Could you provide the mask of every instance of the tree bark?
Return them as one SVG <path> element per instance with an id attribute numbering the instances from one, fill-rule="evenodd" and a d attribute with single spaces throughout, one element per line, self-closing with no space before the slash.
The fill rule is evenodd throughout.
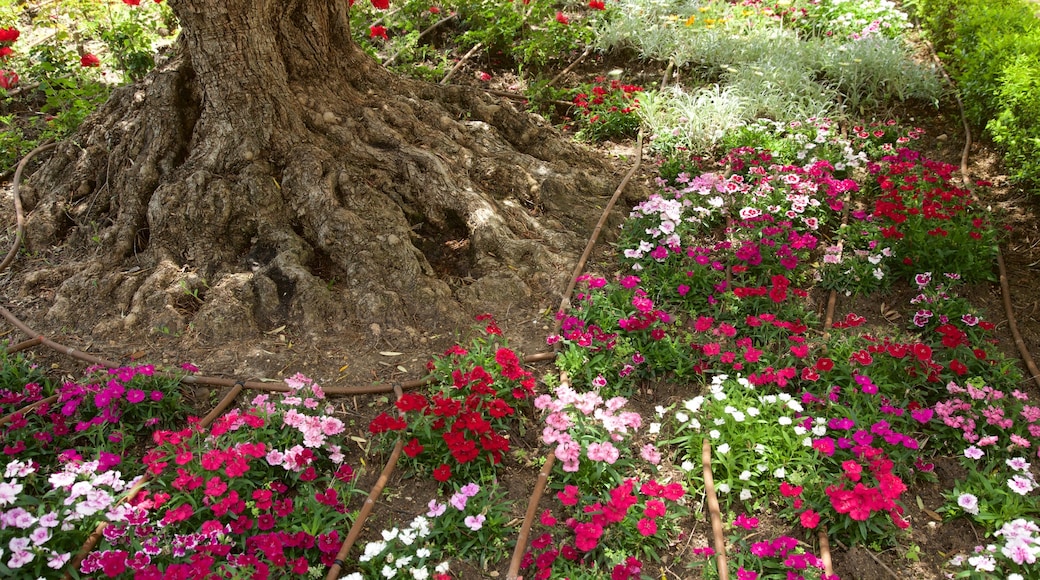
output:
<path id="1" fill-rule="evenodd" d="M 48 319 L 95 333 L 190 329 L 203 338 L 221 340 L 289 324 L 308 332 L 325 332 L 356 322 L 458 321 L 490 302 L 512 303 L 536 292 L 559 290 L 614 183 L 608 164 L 567 141 L 543 121 L 467 88 L 424 84 L 391 74 L 350 43 L 346 2 L 296 0 L 170 0 L 183 28 L 175 56 L 136 85 L 122 88 L 34 175 L 23 194 L 28 208 L 27 241 L 33 251 L 56 251 L 54 265 L 23 275 L 22 292 L 30 296 L 45 287 L 57 287 Z"/>

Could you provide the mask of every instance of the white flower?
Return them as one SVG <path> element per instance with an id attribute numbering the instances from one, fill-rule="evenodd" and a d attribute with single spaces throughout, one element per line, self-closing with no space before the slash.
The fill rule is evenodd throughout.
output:
<path id="1" fill-rule="evenodd" d="M 431 554 L 430 549 L 424 547 L 417 550 L 416 553 L 416 557 L 423 559 L 428 558 Z"/>
<path id="2" fill-rule="evenodd" d="M 696 413 L 702 405 L 704 401 L 704 396 L 697 396 L 692 399 L 688 400 L 683 404 L 685 408 L 692 413 Z"/>
<path id="3" fill-rule="evenodd" d="M 1007 484 L 1014 492 L 1024 496 L 1034 489 L 1034 483 L 1028 478 L 1018 475 L 1016 475 L 1007 481 Z"/>
<path id="4" fill-rule="evenodd" d="M 723 483 L 718 485 L 718 492 L 724 494 L 728 494 L 730 491 L 730 487 L 727 483 Z"/>
<path id="5" fill-rule="evenodd" d="M 730 450 L 730 445 L 727 443 L 725 443 L 718 447 L 717 452 L 720 454 L 727 454 Z"/>
<path id="6" fill-rule="evenodd" d="M 760 414 L 760 410 L 756 407 L 748 407 L 746 411 L 747 415 L 753 417 L 759 416 Z"/>
<path id="7" fill-rule="evenodd" d="M 749 489 L 745 488 L 740 492 L 739 499 L 742 501 L 746 501 L 752 498 L 752 493 Z"/>
<path id="8" fill-rule="evenodd" d="M 675 415 L 676 420 L 681 423 L 685 423 L 689 420 L 689 416 L 686 413 L 682 412 L 677 412 Z"/>
<path id="9" fill-rule="evenodd" d="M 739 479 L 743 481 L 747 481 L 751 479 L 752 475 L 750 471 L 746 470 L 745 469 L 738 477 Z"/>
<path id="10" fill-rule="evenodd" d="M 725 424 L 725 419 L 721 418 L 717 418 L 713 420 L 713 421 L 716 426 L 720 426 Z"/>
<path id="11" fill-rule="evenodd" d="M 733 419 L 737 422 L 743 422 L 746 418 L 744 413 L 739 411 L 735 411 L 732 415 Z"/>
<path id="12" fill-rule="evenodd" d="M 384 565 L 384 566 L 381 572 L 384 577 L 389 579 L 395 577 L 397 572 L 396 568 L 394 568 L 388 565 Z"/>
<path id="13" fill-rule="evenodd" d="M 657 422 L 653 422 L 649 424 L 648 433 L 651 434 L 659 434 L 661 429 L 662 424 Z"/>
<path id="14" fill-rule="evenodd" d="M 695 469 L 696 467 L 694 463 L 688 460 L 683 462 L 680 466 L 681 469 L 686 472 L 689 472 Z"/>
<path id="15" fill-rule="evenodd" d="M 786 472 L 785 468 L 782 466 L 773 471 L 773 475 L 778 479 L 782 479 L 786 477 Z"/>
<path id="16" fill-rule="evenodd" d="M 805 428 L 800 425 L 796 425 L 794 428 L 794 431 L 797 436 L 801 436 L 806 434 L 808 432 Z"/>
<path id="17" fill-rule="evenodd" d="M 805 437 L 802 441 L 802 445 L 805 447 L 811 447 L 813 442 L 812 438 L 810 437 Z"/>
<path id="18" fill-rule="evenodd" d="M 446 561 L 439 564 L 435 567 L 435 572 L 443 574 L 449 572 L 449 562 Z"/>
<path id="19" fill-rule="evenodd" d="M 763 444 L 756 444 L 755 448 L 754 446 L 754 451 L 758 454 L 763 454 L 767 451 L 767 447 Z"/>
<path id="20" fill-rule="evenodd" d="M 784 426 L 791 425 L 793 420 L 789 417 L 786 416 L 782 416 L 778 418 L 778 422 L 779 424 Z"/>
<path id="21" fill-rule="evenodd" d="M 718 439 L 721 435 L 721 433 L 717 430 L 712 429 L 709 433 L 710 438 L 714 439 Z"/>
<path id="22" fill-rule="evenodd" d="M 820 437 L 824 436 L 827 431 L 826 427 L 822 425 L 817 425 L 812 428 L 812 432 L 815 436 Z"/>
<path id="23" fill-rule="evenodd" d="M 429 578 L 429 571 L 424 567 L 422 568 L 412 568 L 408 571 L 410 571 L 414 580 L 425 580 Z"/>
<path id="24" fill-rule="evenodd" d="M 958 505 L 966 512 L 973 515 L 978 515 L 979 511 L 978 502 L 978 498 L 974 494 L 964 493 L 959 496 L 957 500 Z"/>

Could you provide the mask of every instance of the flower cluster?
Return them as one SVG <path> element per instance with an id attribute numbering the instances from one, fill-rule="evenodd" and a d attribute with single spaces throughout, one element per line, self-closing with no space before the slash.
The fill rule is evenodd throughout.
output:
<path id="1" fill-rule="evenodd" d="M 450 578 L 448 561 L 438 562 L 433 547 L 428 546 L 427 540 L 432 532 L 429 517 L 417 516 L 403 530 L 395 527 L 381 532 L 382 539 L 367 543 L 358 559 L 359 570 L 346 575 L 343 580 L 362 580 L 380 578 L 409 577 L 415 580 L 446 580 Z"/>
<path id="2" fill-rule="evenodd" d="M 825 574 L 823 561 L 812 553 L 804 551 L 801 542 L 791 536 L 779 536 L 770 540 L 750 541 L 755 536 L 760 536 L 759 519 L 740 513 L 732 523 L 733 534 L 729 537 L 729 544 L 734 548 L 727 554 L 736 570 L 736 579 L 741 580 L 755 580 L 778 577 L 782 577 L 792 580 L 806 580 L 807 577 L 822 580 L 838 580 L 837 575 L 829 576 Z M 703 558 L 709 558 L 714 555 L 714 550 L 708 547 L 693 548 L 693 556 Z M 713 560 L 705 565 L 714 571 L 715 563 Z"/>
<path id="3" fill-rule="evenodd" d="M 0 485 L 0 543 L 7 550 L 2 561 L 7 568 L 27 577 L 51 576 L 63 569 L 97 524 L 120 519 L 126 510 L 117 505 L 117 498 L 136 483 L 124 481 L 120 472 L 103 466 L 99 461 L 71 461 L 49 475 L 39 471 L 34 464 L 15 459 L 7 463 Z M 35 495 L 28 490 L 46 488 L 46 493 Z"/>
<path id="4" fill-rule="evenodd" d="M 668 544 L 670 535 L 677 531 L 674 520 L 679 510 L 675 504 L 686 494 L 683 486 L 677 483 L 663 484 L 651 479 L 640 484 L 635 479 L 628 479 L 609 491 L 607 502 L 586 502 L 597 497 L 584 496 L 577 486 L 568 485 L 555 495 L 567 517 L 561 520 L 548 509 L 540 515 L 540 522 L 547 530 L 534 539 L 521 564 L 522 570 L 529 570 L 533 578 L 540 580 L 599 572 L 603 578 L 609 573 L 612 580 L 641 579 L 643 562 L 635 556 L 655 553 Z"/>
<path id="5" fill-rule="evenodd" d="M 640 125 L 639 118 L 635 111 L 639 106 L 638 94 L 643 91 L 642 87 L 620 83 L 617 79 L 608 80 L 604 77 L 597 77 L 594 84 L 579 88 L 572 101 L 577 111 L 574 123 L 578 130 L 578 137 L 590 141 L 598 141 L 622 137 L 633 137 L 638 130 Z"/>
<path id="6" fill-rule="evenodd" d="M 188 570 L 201 571 L 202 575 L 231 570 L 252 570 L 255 578 L 305 573 L 311 561 L 330 565 L 338 552 L 339 536 L 334 530 L 350 520 L 348 502 L 354 491 L 354 472 L 333 437 L 344 432 L 343 422 L 333 416 L 320 386 L 300 374 L 286 380 L 289 391 L 280 396 L 258 395 L 245 410 L 235 409 L 218 418 L 207 430 L 191 419 L 188 428 L 177 431 L 156 431 L 153 436 L 155 446 L 142 460 L 152 480 L 150 488 L 133 498 L 124 517 L 106 529 L 103 543 L 80 566 L 84 573 L 102 572 L 107 577 L 115 577 L 129 568 L 146 577 L 173 577 Z"/>
<path id="7" fill-rule="evenodd" d="M 1035 521 L 1020 518 L 1006 523 L 993 533 L 994 537 L 998 539 L 995 543 L 977 546 L 973 555 L 959 554 L 950 559 L 949 565 L 975 573 L 970 577 L 995 578 L 1004 578 L 1008 580 L 1023 580 L 1031 576 L 1032 566 L 1040 555 L 1040 528 Z"/>
<path id="8" fill-rule="evenodd" d="M 554 395 L 543 394 L 535 400 L 535 407 L 545 413 L 541 442 L 555 447 L 555 455 L 562 463 L 564 480 L 591 485 L 604 478 L 611 482 L 620 482 L 625 467 L 631 466 L 632 439 L 644 422 L 638 412 L 624 410 L 629 401 L 623 397 L 613 397 L 604 401 L 597 390 L 580 393 L 565 384 L 555 388 Z M 653 464 L 660 463 L 660 453 L 653 444 L 647 444 L 640 451 L 641 458 Z"/>
<path id="9" fill-rule="evenodd" d="M 454 477 L 458 479 L 477 477 L 484 465 L 498 465 L 511 448 L 506 432 L 516 419 L 515 404 L 529 398 L 534 393 L 534 379 L 530 372 L 523 369 L 515 352 L 505 347 L 494 348 L 492 353 L 478 341 L 471 352 L 457 345 L 448 350 L 443 357 L 433 363 L 434 377 L 440 381 L 440 387 L 429 394 L 407 393 L 395 403 L 399 416 L 382 413 L 370 422 L 369 429 L 372 434 L 403 432 L 407 442 L 403 451 L 415 466 L 431 473 L 436 480 L 443 483 Z"/>

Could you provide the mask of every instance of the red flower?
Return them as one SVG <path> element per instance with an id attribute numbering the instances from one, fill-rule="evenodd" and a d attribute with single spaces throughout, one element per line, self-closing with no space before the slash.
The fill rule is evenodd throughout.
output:
<path id="1" fill-rule="evenodd" d="M 370 38 L 374 38 L 379 37 L 388 40 L 387 30 L 385 26 L 379 25 L 372 25 L 370 28 Z M 373 0 L 373 4 L 376 5 L 376 0 Z"/>
<path id="2" fill-rule="evenodd" d="M 932 350 L 930 346 L 923 344 L 918 343 L 918 344 L 913 345 L 912 349 L 915 357 L 922 361 L 926 361 L 930 359 L 932 355 Z"/>
<path id="3" fill-rule="evenodd" d="M 91 53 L 86 53 L 81 56 L 80 62 L 82 67 L 100 67 L 100 59 L 95 55 Z"/>
<path id="4" fill-rule="evenodd" d="M 13 42 L 17 40 L 20 35 L 20 31 L 16 28 L 11 27 L 7 28 L 0 28 L 0 42 Z"/>
<path id="5" fill-rule="evenodd" d="M 826 372 L 832 370 L 834 366 L 833 360 L 829 358 L 824 357 L 817 360 L 815 367 L 818 371 L 822 372 Z"/>
<path id="6" fill-rule="evenodd" d="M 370 422 L 369 429 L 370 433 L 374 434 L 378 434 L 389 431 L 395 431 L 404 430 L 407 426 L 407 422 L 402 419 L 395 418 L 384 412 L 379 415 Z"/>
<path id="7" fill-rule="evenodd" d="M 780 491 L 783 496 L 788 497 L 796 497 L 800 495 L 803 490 L 803 486 L 794 486 L 785 481 L 780 484 Z"/>
<path id="8" fill-rule="evenodd" d="M 315 492 L 315 499 L 321 504 L 334 507 L 338 505 L 338 495 L 335 489 L 329 488 L 323 492 Z"/>
<path id="9" fill-rule="evenodd" d="M 596 10 L 605 10 L 605 2 L 602 0 L 589 0 L 589 8 Z"/>
<path id="10" fill-rule="evenodd" d="M 405 454 L 409 457 L 413 458 L 420 454 L 425 449 L 419 442 L 417 438 L 413 438 L 409 443 L 404 446 L 403 450 Z"/>
<path id="11" fill-rule="evenodd" d="M 137 6 L 140 4 L 140 0 L 121 0 L 126 4 L 132 6 Z"/>
<path id="12" fill-rule="evenodd" d="M 657 531 L 657 525 L 655 521 L 651 519 L 643 518 L 638 521 L 637 526 L 639 533 L 643 536 L 653 536 Z"/>
<path id="13" fill-rule="evenodd" d="M 396 402 L 395 406 L 401 411 L 405 413 L 413 411 L 419 411 L 427 408 L 428 402 L 424 395 L 413 393 L 406 393 Z"/>
<path id="14" fill-rule="evenodd" d="M 555 18 L 558 23 L 565 25 L 569 24 L 569 19 L 561 12 L 563 11 L 558 11 Z"/>
<path id="15" fill-rule="evenodd" d="M 389 0 L 371 0 L 373 7 L 380 10 L 387 10 L 389 7 Z"/>
<path id="16" fill-rule="evenodd" d="M 446 464 L 442 464 L 433 471 L 433 476 L 435 480 L 442 483 L 447 481 L 451 476 L 451 471 L 450 467 Z"/>
<path id="17" fill-rule="evenodd" d="M 0 59 L 5 58 L 11 55 L 15 51 L 8 46 L 2 46 L 4 47 L 0 47 Z"/>
<path id="18" fill-rule="evenodd" d="M 215 476 L 206 481 L 205 495 L 216 497 L 222 495 L 227 489 L 227 484 L 219 477 Z"/>
<path id="19" fill-rule="evenodd" d="M 575 506 L 578 502 L 578 487 L 571 485 L 565 485 L 564 490 L 556 494 L 558 499 L 564 506 Z"/>
<path id="20" fill-rule="evenodd" d="M 802 525 L 807 528 L 815 528 L 819 524 L 820 518 L 819 514 L 810 509 L 808 509 L 800 514 L 800 520 Z"/>
<path id="21" fill-rule="evenodd" d="M 434 5 L 435 6 L 430 6 L 429 11 L 430 13 L 434 14 L 438 14 L 442 11 L 439 7 Z"/>
<path id="22" fill-rule="evenodd" d="M 968 367 L 963 363 L 956 359 L 954 359 L 949 365 L 950 370 L 957 374 L 959 376 L 961 376 L 968 372 Z"/>

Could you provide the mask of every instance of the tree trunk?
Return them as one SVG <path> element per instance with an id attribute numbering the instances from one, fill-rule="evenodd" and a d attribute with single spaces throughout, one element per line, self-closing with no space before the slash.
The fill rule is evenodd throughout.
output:
<path id="1" fill-rule="evenodd" d="M 242 337 L 286 323 L 306 332 L 328 332 L 348 323 L 456 322 L 489 301 L 511 301 L 560 288 L 614 183 L 608 167 L 537 119 L 471 89 L 423 84 L 390 74 L 350 42 L 345 0 L 170 0 L 183 28 L 175 56 L 137 85 L 121 88 L 34 176 L 23 193 L 28 208 L 27 242 L 35 252 L 59 247 L 55 264 L 23 275 L 22 293 L 35 296 L 41 288 L 57 288 L 47 318 L 77 329 L 102 333 L 192 328 L 201 337 L 214 340 Z"/>

